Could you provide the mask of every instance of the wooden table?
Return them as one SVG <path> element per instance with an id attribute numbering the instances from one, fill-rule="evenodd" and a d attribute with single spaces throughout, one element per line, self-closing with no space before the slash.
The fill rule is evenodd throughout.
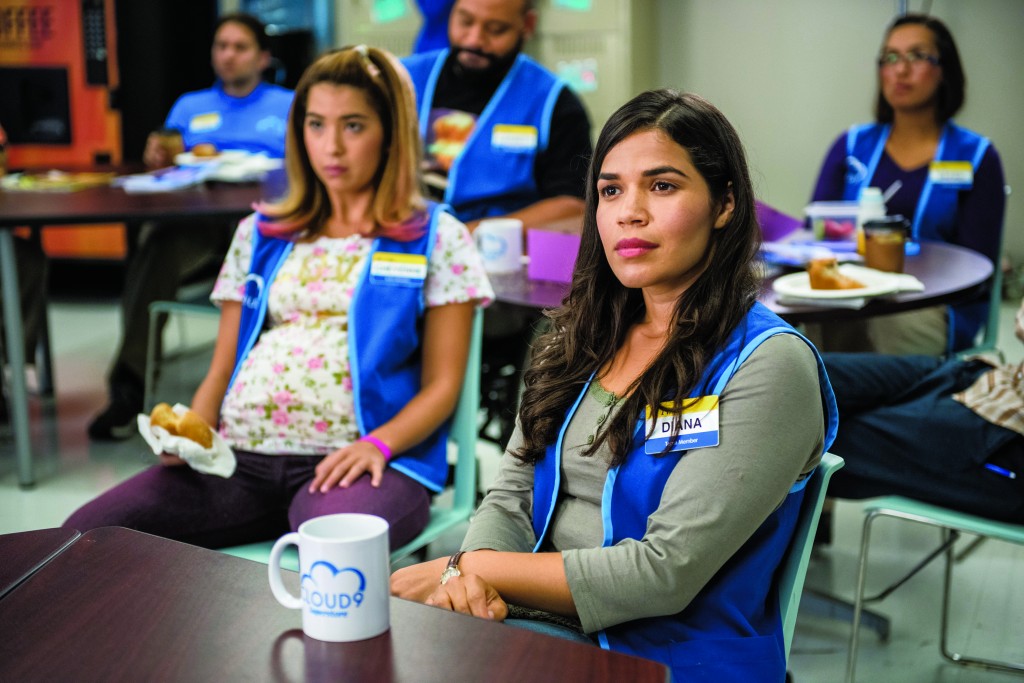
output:
<path id="1" fill-rule="evenodd" d="M 924 292 L 909 292 L 890 297 L 876 298 L 860 309 L 852 309 L 822 306 L 784 306 L 777 303 L 772 287 L 773 278 L 765 280 L 759 297 L 761 302 L 792 324 L 871 317 L 912 310 L 940 304 L 951 304 L 972 299 L 986 291 L 994 271 L 992 263 L 984 256 L 964 247 L 944 243 L 930 242 L 921 244 L 921 253 L 906 258 L 905 271 L 921 280 L 925 286 Z M 535 308 L 556 308 L 570 289 L 568 284 L 528 280 L 525 269 L 517 273 L 490 276 L 498 301 Z"/>
<path id="2" fill-rule="evenodd" d="M 0 601 L 0 681 L 216 681 L 309 680 L 450 682 L 563 680 L 567 681 L 661 683 L 668 680 L 668 669 L 658 663 L 392 598 L 390 631 L 376 638 L 354 643 L 322 643 L 302 635 L 300 612 L 281 607 L 271 595 L 265 565 L 120 528 L 91 530 Z M 297 593 L 298 575 L 285 571 L 291 590 Z"/>
<path id="3" fill-rule="evenodd" d="M 76 225 L 116 222 L 136 223 L 156 219 L 214 218 L 237 219 L 251 212 L 251 205 L 260 199 L 278 196 L 284 190 L 286 181 L 283 171 L 269 173 L 266 182 L 244 184 L 210 183 L 172 192 L 148 193 L 127 193 L 117 187 L 95 187 L 72 192 L 28 192 L 0 190 L 0 288 L 3 294 L 3 322 L 7 340 L 6 349 L 11 368 L 10 407 L 17 458 L 19 485 L 30 488 L 35 482 L 29 428 L 23 344 L 13 341 L 24 339 L 20 314 L 20 299 L 12 229 L 19 226 Z"/>
<path id="4" fill-rule="evenodd" d="M 78 531 L 72 529 L 56 528 L 29 531 L 0 535 L 0 598 L 10 592 L 74 542 L 80 535 Z"/>

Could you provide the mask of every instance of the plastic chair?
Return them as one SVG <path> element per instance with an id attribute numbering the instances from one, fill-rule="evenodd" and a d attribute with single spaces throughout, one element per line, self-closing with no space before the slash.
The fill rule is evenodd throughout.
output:
<path id="1" fill-rule="evenodd" d="M 999 262 L 994 265 L 994 271 L 991 281 L 988 315 L 975 345 L 971 347 L 956 352 L 957 356 L 963 358 L 971 355 L 988 352 L 997 351 L 998 335 L 1002 297 L 1003 273 Z"/>
<path id="2" fill-rule="evenodd" d="M 214 280 L 206 280 L 181 288 L 179 301 L 154 301 L 149 306 L 149 323 L 147 341 L 147 352 L 144 381 L 143 409 L 147 411 L 152 409 L 152 399 L 159 367 L 164 358 L 157 355 L 157 336 L 161 333 L 158 323 L 162 315 L 185 314 L 210 318 L 219 316 L 221 311 L 208 300 L 214 283 Z M 200 348 L 207 348 L 211 342 L 180 350 L 179 355 Z M 184 340 L 184 326 L 181 326 L 181 336 Z"/>
<path id="3" fill-rule="evenodd" d="M 787 553 L 780 568 L 781 573 L 779 583 L 780 610 L 783 627 L 786 655 L 788 661 L 797 617 L 798 611 L 815 534 L 829 482 L 833 474 L 846 463 L 842 458 L 830 453 L 824 453 L 820 463 L 811 474 L 805 488 L 804 497 L 792 540 Z"/>
<path id="4" fill-rule="evenodd" d="M 857 655 L 860 617 L 864 604 L 883 599 L 939 555 L 945 555 L 945 568 L 942 599 L 940 650 L 943 657 L 953 663 L 966 666 L 975 666 L 1011 672 L 1024 672 L 1024 663 L 1006 662 L 976 658 L 948 650 L 949 607 L 954 557 L 953 545 L 962 533 L 976 534 L 980 537 L 1024 545 L 1024 525 L 996 521 L 898 496 L 888 496 L 867 501 L 859 561 L 846 679 L 850 683 L 854 680 Z M 889 517 L 917 522 L 942 529 L 943 542 L 904 576 L 878 595 L 868 598 L 864 596 L 871 526 L 878 517 Z M 1008 624 L 1009 629 L 1016 628 Z"/>
<path id="5" fill-rule="evenodd" d="M 451 506 L 431 505 L 429 522 L 422 532 L 408 543 L 392 551 L 390 557 L 393 563 L 424 548 L 443 533 L 468 519 L 475 509 L 477 492 L 477 462 L 476 457 L 477 435 L 477 424 L 480 401 L 480 366 L 482 331 L 482 309 L 478 308 L 474 315 L 470 348 L 461 394 L 453 416 L 449 437 L 456 447 L 457 455 L 454 471 L 453 497 Z M 223 553 L 268 564 L 273 541 L 268 541 L 221 549 Z M 294 547 L 289 547 L 282 557 L 282 567 L 297 571 L 299 567 L 297 553 Z"/>
<path id="6" fill-rule="evenodd" d="M 1005 223 L 1001 228 L 996 260 L 993 266 L 993 274 L 990 286 L 988 316 L 975 346 L 956 352 L 960 358 L 974 354 L 996 351 L 996 346 L 998 342 L 998 331 L 1000 319 L 1000 305 L 1002 301 L 1003 274 L 1002 269 L 1002 260 L 1003 246 L 1005 242 Z M 1006 186 L 1005 191 L 1008 197 L 1010 188 Z"/>

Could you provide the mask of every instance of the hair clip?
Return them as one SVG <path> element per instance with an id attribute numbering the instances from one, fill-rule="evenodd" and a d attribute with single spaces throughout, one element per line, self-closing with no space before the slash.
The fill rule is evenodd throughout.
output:
<path id="1" fill-rule="evenodd" d="M 372 79 L 380 77 L 380 70 L 371 60 L 369 55 L 367 46 L 364 44 L 360 44 L 353 48 L 359 55 L 364 67 Z"/>

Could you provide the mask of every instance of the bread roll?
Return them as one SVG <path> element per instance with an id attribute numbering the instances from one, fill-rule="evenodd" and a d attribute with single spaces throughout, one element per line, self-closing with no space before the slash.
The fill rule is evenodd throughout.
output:
<path id="1" fill-rule="evenodd" d="M 195 157 L 212 157 L 218 155 L 219 152 L 216 146 L 210 143 L 199 143 L 192 147 L 191 152 Z"/>
<path id="2" fill-rule="evenodd" d="M 167 403 L 159 403 L 153 410 L 150 417 L 150 427 L 162 427 L 171 435 L 183 437 L 199 444 L 205 448 L 211 448 L 213 444 L 213 434 L 211 429 L 199 415 L 191 410 L 187 410 L 184 414 L 179 416 Z"/>
<path id="3" fill-rule="evenodd" d="M 841 273 L 838 269 L 837 261 L 835 257 L 812 259 L 807 266 L 811 288 L 822 290 L 850 289 L 863 288 L 864 284 Z"/>

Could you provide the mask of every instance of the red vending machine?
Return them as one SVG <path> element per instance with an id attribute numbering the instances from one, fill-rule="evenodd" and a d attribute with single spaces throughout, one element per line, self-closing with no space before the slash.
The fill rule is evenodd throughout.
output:
<path id="1" fill-rule="evenodd" d="M 118 86 L 114 0 L 0 0 L 0 121 L 8 136 L 8 166 L 12 169 L 84 168 L 121 162 L 121 115 L 111 107 L 111 94 Z M 122 259 L 126 251 L 122 225 L 84 228 L 46 228 L 42 242 L 48 254 L 55 257 Z"/>

